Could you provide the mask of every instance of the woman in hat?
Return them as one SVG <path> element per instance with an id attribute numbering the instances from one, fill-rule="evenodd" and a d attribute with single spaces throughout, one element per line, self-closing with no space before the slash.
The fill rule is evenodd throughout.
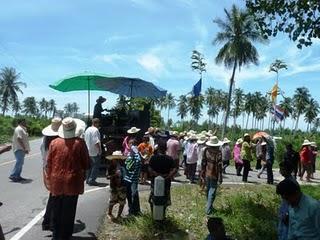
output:
<path id="1" fill-rule="evenodd" d="M 122 155 L 121 151 L 115 151 L 111 155 L 106 157 L 107 159 L 111 161 L 111 163 L 109 166 L 108 172 L 110 177 L 110 195 L 108 213 L 108 217 L 113 221 L 114 217 L 112 213 L 113 208 L 118 202 L 119 204 L 118 212 L 116 218 L 116 219 L 120 218 L 124 208 L 126 201 L 126 186 L 124 182 L 125 171 L 124 162 L 125 158 L 127 157 Z"/>
<path id="2" fill-rule="evenodd" d="M 307 172 L 306 180 L 309 182 L 311 181 L 310 178 L 311 178 L 312 170 L 312 160 L 313 154 L 311 150 L 311 142 L 308 141 L 310 140 L 304 140 L 303 145 L 302 143 L 302 148 L 300 151 L 300 159 L 302 167 L 302 171 L 301 173 L 300 180 L 303 180 L 304 173 Z"/>
<path id="3" fill-rule="evenodd" d="M 68 117 L 62 120 L 62 124 L 58 130 L 58 134 L 59 138 L 54 139 L 50 144 L 47 159 L 47 170 L 49 190 L 52 196 L 52 200 L 53 208 L 52 212 L 53 216 L 53 239 L 70 239 L 73 233 L 74 221 L 76 213 L 77 203 L 79 194 L 83 194 L 84 190 L 84 183 L 86 170 L 89 168 L 89 154 L 84 140 L 79 137 L 83 134 L 85 127 L 85 123 L 78 119 Z"/>
<path id="4" fill-rule="evenodd" d="M 122 144 L 123 150 L 123 155 L 127 156 L 130 152 L 131 150 L 131 146 L 129 145 L 129 141 L 136 138 L 137 134 L 140 130 L 140 129 L 135 127 L 131 127 L 128 131 L 127 129 L 127 134 L 128 134 L 124 139 Z"/>
<path id="5" fill-rule="evenodd" d="M 43 164 L 43 178 L 45 187 L 49 190 L 50 189 L 48 183 L 48 177 L 46 169 L 47 165 L 47 156 L 49 148 L 51 142 L 58 137 L 58 130 L 61 124 L 61 118 L 54 118 L 51 120 L 51 124 L 42 130 L 43 137 L 42 142 L 40 146 L 40 148 Z M 42 230 L 48 230 L 52 229 L 52 196 L 50 192 L 46 207 L 46 211 L 43 218 L 42 226 Z"/>
<path id="6" fill-rule="evenodd" d="M 107 99 L 101 96 L 99 96 L 99 97 L 96 101 L 96 105 L 94 107 L 93 118 L 97 118 L 101 119 L 102 117 L 102 112 L 107 110 L 102 108 L 102 102 L 103 104 L 106 100 Z"/>
<path id="7" fill-rule="evenodd" d="M 236 143 L 233 150 L 233 155 L 235 163 L 236 173 L 237 171 L 237 176 L 242 176 L 241 173 L 243 166 L 243 162 L 241 158 L 241 147 L 243 142 L 242 138 L 239 138 Z"/>
<path id="8" fill-rule="evenodd" d="M 190 183 L 195 183 L 195 177 L 197 162 L 198 157 L 198 153 L 197 136 L 194 134 L 192 134 L 189 139 L 189 143 L 187 149 L 187 157 L 186 161 L 187 165 L 187 179 L 191 180 L 190 181 Z"/>
<path id="9" fill-rule="evenodd" d="M 228 138 L 224 138 L 223 142 L 222 143 L 221 149 L 223 165 L 223 173 L 226 174 L 226 168 L 229 166 L 231 157 L 231 153 L 230 144 L 229 146 L 230 140 Z"/>

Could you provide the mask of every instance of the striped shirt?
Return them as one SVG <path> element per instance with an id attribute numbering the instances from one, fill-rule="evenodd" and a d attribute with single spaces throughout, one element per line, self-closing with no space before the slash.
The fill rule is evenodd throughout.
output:
<path id="1" fill-rule="evenodd" d="M 141 166 L 141 158 L 139 154 L 137 153 L 132 152 L 128 157 L 125 162 L 126 170 L 126 175 L 124 178 L 125 181 L 130 182 L 138 183 L 140 174 Z"/>

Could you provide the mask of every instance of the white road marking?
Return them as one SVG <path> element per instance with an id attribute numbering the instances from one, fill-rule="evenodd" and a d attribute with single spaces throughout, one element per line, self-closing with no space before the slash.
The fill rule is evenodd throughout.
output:
<path id="1" fill-rule="evenodd" d="M 45 209 L 44 209 L 37 215 L 26 225 L 17 233 L 11 238 L 9 239 L 12 240 L 18 240 L 20 239 L 42 218 L 45 213 Z M 100 190 L 108 189 L 110 187 L 108 186 L 104 187 L 99 187 L 91 189 L 85 191 L 84 194 Z"/>
<path id="2" fill-rule="evenodd" d="M 4 166 L 14 162 L 17 160 L 10 160 L 12 161 L 8 161 L 0 164 L 0 166 Z M 39 152 L 37 153 L 31 154 L 26 156 L 25 159 L 38 155 L 42 154 Z"/>

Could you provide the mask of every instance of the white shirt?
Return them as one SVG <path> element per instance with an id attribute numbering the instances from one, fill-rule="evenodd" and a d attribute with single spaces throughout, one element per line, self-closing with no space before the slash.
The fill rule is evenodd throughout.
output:
<path id="1" fill-rule="evenodd" d="M 23 126 L 18 125 L 15 129 L 14 132 L 12 142 L 12 146 L 13 152 L 17 152 L 15 151 L 20 150 L 30 151 L 29 141 L 28 138 L 28 134 L 26 130 Z M 23 143 L 25 148 L 22 147 L 18 140 L 19 139 L 21 139 Z"/>
<path id="2" fill-rule="evenodd" d="M 101 154 L 100 150 L 99 150 L 96 145 L 97 143 L 101 144 L 100 135 L 98 128 L 92 126 L 87 128 L 84 135 L 84 139 L 88 148 L 89 156 L 93 156 L 91 157 L 97 156 Z"/>

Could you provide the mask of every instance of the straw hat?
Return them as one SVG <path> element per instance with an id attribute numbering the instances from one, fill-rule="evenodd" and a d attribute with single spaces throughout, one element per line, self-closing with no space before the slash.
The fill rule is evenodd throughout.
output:
<path id="1" fill-rule="evenodd" d="M 317 147 L 317 146 L 316 142 L 311 142 L 311 146 L 313 147 Z"/>
<path id="2" fill-rule="evenodd" d="M 226 144 L 231 142 L 228 138 L 224 138 L 223 140 L 223 144 Z"/>
<path id="3" fill-rule="evenodd" d="M 86 126 L 85 122 L 79 119 L 69 117 L 62 119 L 62 123 L 58 130 L 58 136 L 62 138 L 67 139 L 81 136 L 81 133 L 82 135 L 84 131 Z"/>
<path id="4" fill-rule="evenodd" d="M 198 140 L 197 143 L 199 144 L 203 144 L 207 141 L 207 137 L 206 136 L 201 134 L 201 135 L 198 136 Z"/>
<path id="5" fill-rule="evenodd" d="M 216 147 L 221 146 L 221 142 L 219 140 L 216 136 L 212 136 L 214 137 L 210 137 L 208 141 L 206 143 L 207 147 L 208 146 Z"/>
<path id="6" fill-rule="evenodd" d="M 236 145 L 241 144 L 243 143 L 243 139 L 241 138 L 240 138 L 236 141 Z"/>
<path id="7" fill-rule="evenodd" d="M 178 137 L 179 135 L 180 134 L 176 131 L 171 131 L 170 134 L 170 136 Z"/>
<path id="8" fill-rule="evenodd" d="M 127 157 L 123 155 L 121 151 L 114 151 L 112 154 L 112 155 L 107 156 L 106 159 L 111 160 L 123 160 L 127 158 Z"/>
<path id="9" fill-rule="evenodd" d="M 98 102 L 102 103 L 106 101 L 106 98 L 105 98 L 101 96 L 98 96 L 100 97 L 96 100 L 97 104 Z"/>
<path id="10" fill-rule="evenodd" d="M 306 139 L 306 141 L 305 139 L 302 145 L 302 146 L 306 146 L 311 145 L 311 142 L 310 141 Z"/>
<path id="11" fill-rule="evenodd" d="M 245 133 L 243 137 L 245 137 L 249 136 L 249 137 L 251 136 L 247 133 Z"/>
<path id="12" fill-rule="evenodd" d="M 135 127 L 131 127 L 128 131 L 127 129 L 127 133 L 132 134 L 139 132 L 141 129 Z"/>
<path id="13" fill-rule="evenodd" d="M 56 117 L 51 120 L 51 124 L 43 129 L 42 132 L 43 135 L 46 136 L 58 136 L 58 130 L 62 122 L 61 118 Z"/>
<path id="14" fill-rule="evenodd" d="M 197 135 L 193 134 L 191 134 L 189 138 L 189 140 L 197 140 Z"/>

